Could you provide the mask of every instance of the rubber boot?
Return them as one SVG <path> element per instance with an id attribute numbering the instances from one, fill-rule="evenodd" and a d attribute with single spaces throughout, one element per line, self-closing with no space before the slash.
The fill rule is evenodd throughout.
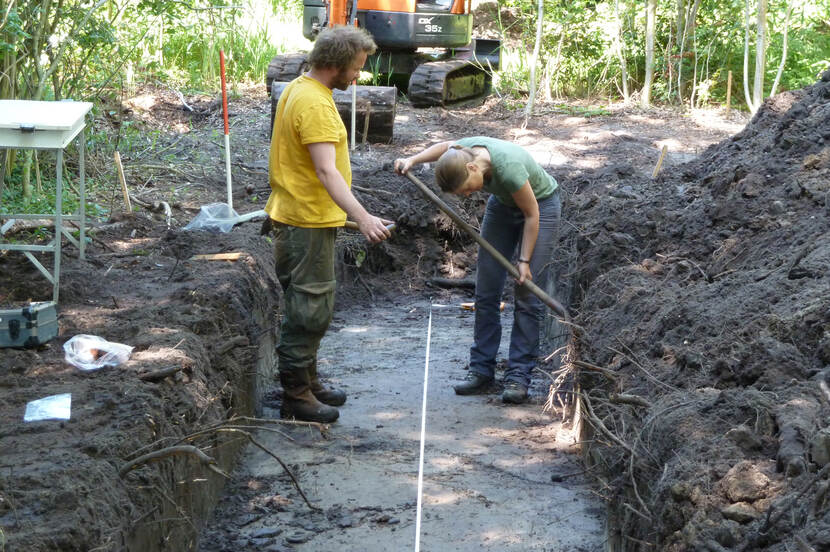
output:
<path id="1" fill-rule="evenodd" d="M 316 358 L 315 361 L 308 370 L 309 374 L 310 388 L 312 393 L 316 399 L 325 404 L 331 406 L 341 406 L 346 402 L 347 396 L 345 392 L 339 389 L 327 388 L 320 382 L 317 371 Z"/>
<path id="2" fill-rule="evenodd" d="M 339 410 L 333 407 L 322 403 L 315 398 L 309 387 L 290 389 L 284 388 L 281 411 L 280 409 L 281 418 L 322 423 L 331 423 L 336 421 L 339 416 Z"/>
<path id="3" fill-rule="evenodd" d="M 283 419 L 293 418 L 297 420 L 324 423 L 331 423 L 337 420 L 339 416 L 338 409 L 321 403 L 312 393 L 307 369 L 302 368 L 296 370 L 280 372 L 280 378 L 283 388 L 282 404 L 280 414 Z"/>

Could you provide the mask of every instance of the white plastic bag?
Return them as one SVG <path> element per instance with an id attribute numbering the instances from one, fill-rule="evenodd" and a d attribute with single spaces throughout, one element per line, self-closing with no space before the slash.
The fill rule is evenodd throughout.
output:
<path id="1" fill-rule="evenodd" d="M 116 366 L 128 360 L 133 348 L 132 346 L 107 341 L 97 336 L 80 334 L 73 337 L 64 344 L 65 360 L 69 363 L 85 371 L 98 369 L 105 366 Z"/>
<path id="2" fill-rule="evenodd" d="M 71 413 L 71 394 L 69 393 L 49 396 L 27 403 L 24 415 L 24 422 L 40 421 L 45 420 L 66 420 L 70 419 Z"/>
<path id="3" fill-rule="evenodd" d="M 189 224 L 184 227 L 184 230 L 193 231 L 210 231 L 226 233 L 230 232 L 234 225 L 258 218 L 264 218 L 266 215 L 264 210 L 260 210 L 242 215 L 240 215 L 226 203 L 212 203 L 201 207 L 200 211 Z"/>
<path id="4" fill-rule="evenodd" d="M 192 230 L 215 231 L 226 233 L 230 232 L 233 227 L 236 223 L 239 215 L 225 203 L 214 203 L 202 206 L 199 213 L 189 224 L 184 227 L 184 230 Z"/>

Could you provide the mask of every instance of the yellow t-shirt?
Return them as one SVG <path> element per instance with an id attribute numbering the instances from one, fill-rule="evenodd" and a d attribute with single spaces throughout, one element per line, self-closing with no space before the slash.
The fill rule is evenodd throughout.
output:
<path id="1" fill-rule="evenodd" d="M 334 103 L 331 90 L 315 79 L 302 75 L 290 83 L 281 94 L 277 107 L 269 157 L 269 178 L 272 191 L 265 208 L 270 217 L 274 220 L 294 226 L 312 228 L 343 226 L 347 214 L 336 205 L 316 174 L 307 145 L 315 143 L 331 143 L 335 144 L 336 166 L 348 185 L 351 186 L 351 169 L 348 150 L 346 130 Z"/>

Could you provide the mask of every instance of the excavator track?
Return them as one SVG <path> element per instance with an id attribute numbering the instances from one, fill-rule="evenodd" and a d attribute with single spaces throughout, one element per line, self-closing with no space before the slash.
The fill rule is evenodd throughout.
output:
<path id="1" fill-rule="evenodd" d="M 409 82 L 408 95 L 410 103 L 416 107 L 426 107 L 440 105 L 444 105 L 484 94 L 490 87 L 490 75 L 479 66 L 467 60 L 451 60 L 430 62 L 421 64 L 413 71 Z"/>
<path id="2" fill-rule="evenodd" d="M 306 52 L 280 55 L 273 58 L 268 67 L 266 75 L 266 81 L 267 91 L 270 96 L 271 93 L 271 84 L 273 81 L 284 82 L 288 82 L 298 77 L 309 68 Z"/>

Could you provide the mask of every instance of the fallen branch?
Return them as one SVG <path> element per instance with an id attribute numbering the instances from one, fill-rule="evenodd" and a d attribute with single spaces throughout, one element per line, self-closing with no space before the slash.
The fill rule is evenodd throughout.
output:
<path id="1" fill-rule="evenodd" d="M 311 504 L 302 489 L 297 479 L 288 467 L 280 458 L 259 442 L 248 432 L 240 429 L 229 427 L 219 427 L 214 429 L 217 432 L 240 433 L 248 439 L 253 444 L 277 461 L 288 475 L 292 481 L 295 488 L 301 496 L 309 508 L 313 510 L 322 511 L 322 508 Z"/>
<path id="2" fill-rule="evenodd" d="M 223 344 L 217 347 L 216 352 L 217 355 L 223 355 L 232 349 L 237 347 L 249 345 L 249 341 L 247 337 L 240 335 L 232 338 Z"/>
<path id="3" fill-rule="evenodd" d="M 627 359 L 644 373 L 648 379 L 654 383 L 662 386 L 673 392 L 679 391 L 681 389 L 661 381 L 651 374 L 642 364 L 635 360 L 633 351 L 621 341 L 617 338 L 618 342 L 627 349 L 630 355 L 622 352 L 612 347 L 609 347 L 610 350 L 622 356 Z"/>
<path id="4" fill-rule="evenodd" d="M 115 250 L 109 245 L 93 235 L 88 231 L 86 233 L 86 237 L 90 238 L 93 242 L 110 251 L 115 253 Z M 80 230 L 80 226 L 73 221 L 66 221 L 78 230 Z"/>
<path id="5" fill-rule="evenodd" d="M 600 373 L 604 375 L 611 380 L 616 381 L 619 379 L 619 375 L 611 370 L 597 366 L 593 364 L 584 361 L 578 360 L 574 360 L 570 362 L 576 366 L 580 368 Z"/>
<path id="6" fill-rule="evenodd" d="M 590 400 L 585 393 L 580 393 L 579 396 L 585 406 L 585 412 L 590 423 L 604 435 L 623 448 L 633 457 L 637 457 L 638 456 L 632 448 L 607 428 L 603 422 L 597 417 L 592 408 Z"/>
<path id="7" fill-rule="evenodd" d="M 217 467 L 215 460 L 200 449 L 191 445 L 180 445 L 165 448 L 146 454 L 135 459 L 124 465 L 119 471 L 119 475 L 122 479 L 132 470 L 146 463 L 158 461 L 173 455 L 182 454 L 187 454 L 195 456 L 202 464 L 212 471 L 226 478 L 230 477 Z"/>
<path id="8" fill-rule="evenodd" d="M 427 280 L 427 283 L 438 287 L 449 288 L 469 288 L 467 289 L 475 288 L 475 280 L 470 278 L 459 279 L 453 278 L 434 277 Z"/>
<path id="9" fill-rule="evenodd" d="M 626 404 L 650 408 L 651 404 L 643 398 L 637 395 L 617 393 L 611 393 L 609 396 L 609 402 L 617 404 Z"/>
<path id="10" fill-rule="evenodd" d="M 160 381 L 184 369 L 184 366 L 173 366 L 154 371 L 139 374 L 139 379 L 143 381 L 152 382 Z"/>

